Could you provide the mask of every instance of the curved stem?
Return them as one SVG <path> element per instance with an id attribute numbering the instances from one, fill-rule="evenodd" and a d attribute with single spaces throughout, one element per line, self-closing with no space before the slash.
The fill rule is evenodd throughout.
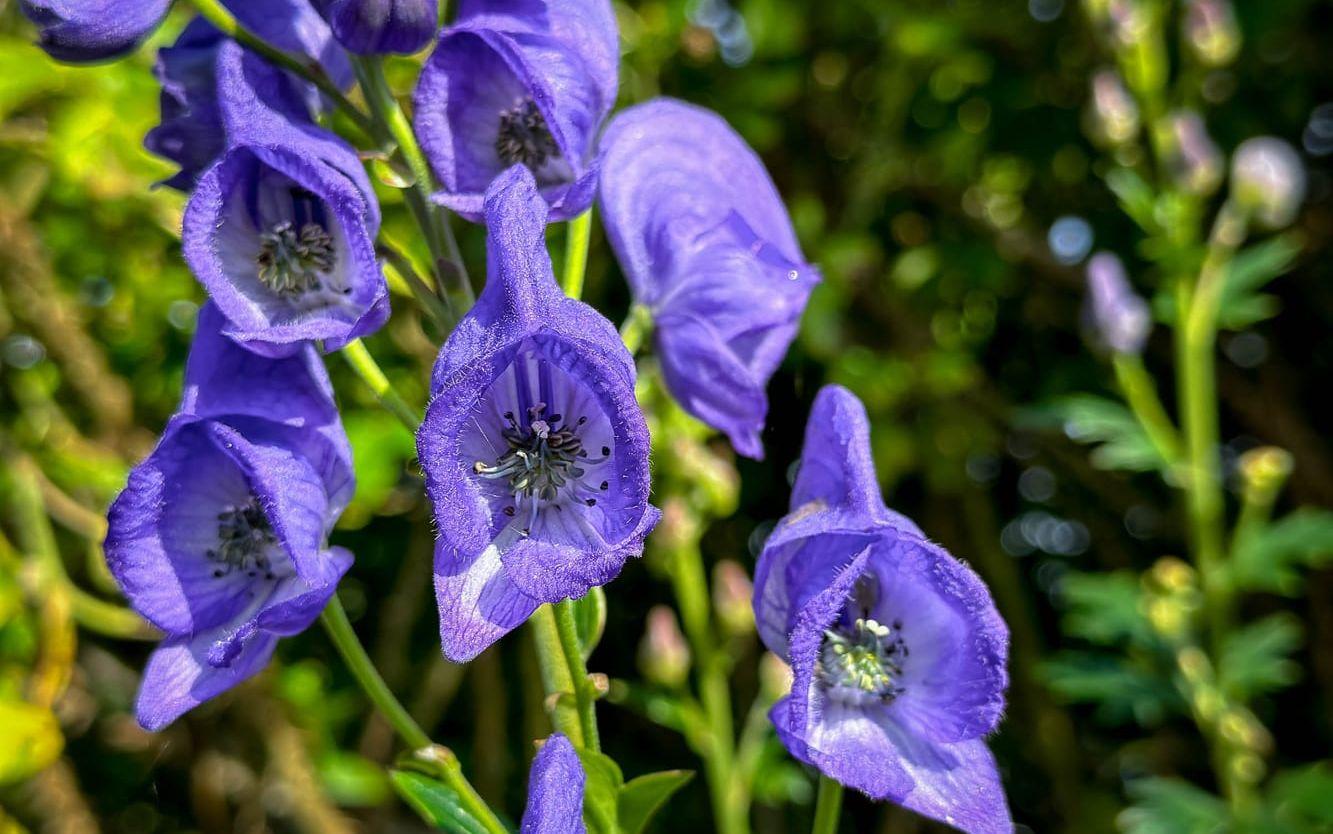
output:
<path id="1" fill-rule="evenodd" d="M 833 834 L 837 831 L 844 789 L 842 785 L 826 776 L 821 774 L 819 782 L 815 815 L 812 827 L 812 834 Z"/>
<path id="2" fill-rule="evenodd" d="M 593 209 L 589 209 L 571 220 L 567 224 L 567 232 L 564 267 L 562 275 L 562 286 L 566 295 L 575 299 L 581 298 L 584 286 L 590 238 Z"/>
<path id="3" fill-rule="evenodd" d="M 313 84 L 332 101 L 367 134 L 374 134 L 373 125 L 364 113 L 345 96 L 318 65 L 310 63 L 276 48 L 244 27 L 218 0 L 193 0 L 193 5 L 201 16 L 224 34 L 264 57 L 268 61 L 299 76 Z"/>
<path id="4" fill-rule="evenodd" d="M 385 408 L 394 414 L 411 432 L 415 433 L 420 425 L 422 416 L 402 399 L 360 339 L 355 339 L 342 348 L 340 352 L 351 367 L 366 384 Z"/>
<path id="5" fill-rule="evenodd" d="M 1174 468 L 1181 460 L 1181 444 L 1175 427 L 1160 401 L 1155 384 L 1138 356 L 1126 354 L 1116 354 L 1113 359 L 1113 365 L 1119 385 L 1131 410 L 1144 430 L 1153 446 L 1169 468 Z"/>
<path id="6" fill-rule="evenodd" d="M 595 751 L 600 751 L 600 742 L 595 713 L 595 697 L 583 657 L 582 649 L 577 633 L 572 600 L 566 599 L 552 605 L 561 651 L 571 680 L 580 727 L 586 747 Z"/>
<path id="7" fill-rule="evenodd" d="M 465 777 L 455 755 L 446 748 L 434 744 L 394 695 L 380 674 L 356 635 L 336 592 L 321 614 L 321 622 L 342 658 L 364 692 L 404 742 L 413 749 L 416 760 L 433 764 L 435 772 L 458 796 L 466 811 L 493 834 L 507 834 L 507 830 Z"/>

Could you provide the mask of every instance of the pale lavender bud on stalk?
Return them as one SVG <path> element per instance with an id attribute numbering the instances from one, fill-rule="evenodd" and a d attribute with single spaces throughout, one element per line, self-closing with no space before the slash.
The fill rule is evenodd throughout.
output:
<path id="1" fill-rule="evenodd" d="M 1095 138 L 1106 144 L 1117 145 L 1130 141 L 1138 134 L 1140 124 L 1138 107 L 1119 74 L 1113 69 L 1102 69 L 1093 75 L 1091 86 L 1090 117 Z"/>
<path id="2" fill-rule="evenodd" d="M 1199 62 L 1209 67 L 1222 67 L 1232 62 L 1239 51 L 1242 40 L 1232 4 L 1226 0 L 1193 0 L 1186 4 L 1182 24 L 1184 39 L 1189 48 Z"/>
<path id="3" fill-rule="evenodd" d="M 646 679 L 655 684 L 672 689 L 678 688 L 684 684 L 688 676 L 691 660 L 690 651 L 673 611 L 665 606 L 659 605 L 653 607 L 648 613 L 645 633 L 639 649 L 639 665 Z"/>
<path id="4" fill-rule="evenodd" d="M 1243 142 L 1234 153 L 1231 174 L 1232 199 L 1252 212 L 1254 220 L 1261 226 L 1271 229 L 1283 228 L 1293 221 L 1304 198 L 1306 186 L 1304 167 L 1298 154 L 1288 142 L 1272 137 L 1256 137 Z"/>
<path id="5" fill-rule="evenodd" d="M 1167 150 L 1166 165 L 1177 187 L 1188 193 L 1200 196 L 1207 196 L 1213 193 L 1220 184 L 1223 172 L 1224 159 L 1221 152 L 1208 133 L 1202 117 L 1193 111 L 1176 111 L 1167 116 L 1165 128 Z"/>
<path id="6" fill-rule="evenodd" d="M 722 560 L 715 567 L 713 577 L 713 599 L 716 612 L 724 631 L 729 634 L 741 636 L 754 632 L 754 623 L 752 610 L 753 588 L 750 578 L 743 567 L 739 563 L 732 560 Z"/>
<path id="7" fill-rule="evenodd" d="M 1109 26 L 1111 37 L 1119 46 L 1128 47 L 1139 43 L 1149 28 L 1151 21 L 1142 4 L 1136 0 L 1108 0 L 1105 9 L 1105 17 Z"/>
<path id="8" fill-rule="evenodd" d="M 1088 309 L 1089 317 L 1099 340 L 1116 353 L 1137 355 L 1142 352 L 1150 327 L 1150 315 L 1147 303 L 1135 293 L 1127 277 L 1123 264 L 1117 256 L 1108 252 L 1099 252 L 1090 259 L 1086 272 L 1089 292 Z"/>

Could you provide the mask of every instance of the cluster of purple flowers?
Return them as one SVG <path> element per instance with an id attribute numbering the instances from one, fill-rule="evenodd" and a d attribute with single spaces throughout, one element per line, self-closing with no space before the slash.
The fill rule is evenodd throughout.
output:
<path id="1" fill-rule="evenodd" d="M 742 456 L 762 457 L 767 382 L 785 356 L 819 273 L 803 256 L 782 200 L 758 157 L 719 116 L 691 105 L 660 98 L 609 117 L 617 95 L 618 35 L 609 0 L 462 0 L 453 23 L 439 34 L 415 93 L 415 132 L 440 184 L 436 202 L 486 227 L 486 287 L 441 348 L 417 445 L 438 532 L 434 570 L 443 650 L 454 661 L 470 660 L 545 604 L 579 596 L 614 579 L 660 518 L 650 502 L 648 423 L 635 398 L 636 365 L 614 326 L 592 307 L 561 293 L 546 250 L 545 225 L 580 215 L 595 201 L 636 302 L 651 312 L 656 353 L 667 389 L 688 412 L 725 434 Z M 380 211 L 356 150 L 317 121 L 326 103 L 316 88 L 197 19 L 159 57 L 163 121 L 147 138 L 148 147 L 181 166 L 167 184 L 189 193 L 183 236 L 185 257 L 210 299 L 201 312 L 179 412 L 112 508 L 105 551 L 130 604 L 167 635 L 146 669 L 137 709 L 141 724 L 154 730 L 264 668 L 279 637 L 306 629 L 330 599 L 353 557 L 327 540 L 354 487 L 349 450 L 320 355 L 376 331 L 389 316 L 388 292 L 375 251 Z M 756 570 L 755 614 L 765 644 L 793 665 L 793 692 L 773 709 L 772 720 L 790 753 L 841 782 L 977 834 L 1012 830 L 994 761 L 983 742 L 1002 714 L 1008 634 L 979 578 L 883 504 L 876 486 L 863 408 L 847 390 L 828 387 L 816 399 L 789 514 L 768 541 Z M 340 88 L 351 84 L 352 53 L 415 52 L 435 38 L 438 9 L 434 0 L 227 0 L 222 4 L 250 31 L 309 62 Z M 67 61 L 101 60 L 131 50 L 164 18 L 169 0 L 22 0 L 49 53 Z M 523 830 L 581 831 L 583 771 L 568 739 L 555 735 L 536 758 Z"/>

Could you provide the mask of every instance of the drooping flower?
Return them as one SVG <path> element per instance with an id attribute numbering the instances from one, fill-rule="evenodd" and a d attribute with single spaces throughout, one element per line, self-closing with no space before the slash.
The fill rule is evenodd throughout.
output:
<path id="1" fill-rule="evenodd" d="M 636 300 L 652 309 L 656 344 L 668 389 L 689 413 L 727 434 L 739 454 L 762 458 L 761 434 L 767 413 L 766 385 L 792 342 L 810 292 L 819 279 L 818 271 L 804 260 L 783 203 L 760 160 L 723 119 L 708 111 L 671 99 L 658 99 L 626 110 L 613 119 L 604 136 L 599 202 L 607 233 Z"/>
<path id="2" fill-rule="evenodd" d="M 585 834 L 586 830 L 582 815 L 586 778 L 583 767 L 573 746 L 563 734 L 555 733 L 546 739 L 532 762 L 529 779 L 527 803 L 521 821 L 520 834 Z"/>
<path id="3" fill-rule="evenodd" d="M 782 741 L 792 755 L 839 782 L 880 800 L 890 800 L 971 834 L 1012 834 L 1012 823 L 994 759 L 983 740 L 1000 722 L 1006 685 L 1007 630 L 982 582 L 969 568 L 926 539 L 913 522 L 883 506 L 870 456 L 868 423 L 861 403 L 847 390 L 831 385 L 820 391 L 810 417 L 789 513 L 769 538 L 757 564 L 755 611 L 759 632 L 768 648 L 790 662 L 793 674 L 792 691 L 769 714 Z"/>
<path id="4" fill-rule="evenodd" d="M 627 558 L 641 554 L 644 539 L 660 515 L 649 503 L 648 434 L 645 419 L 634 398 L 635 368 L 613 325 L 589 306 L 564 296 L 555 283 L 543 233 L 547 209 L 529 170 L 515 165 L 498 178 L 487 194 L 488 277 L 484 292 L 443 346 L 432 377 L 432 400 L 418 435 L 418 448 L 438 529 L 435 560 L 435 579 L 444 654 L 454 661 L 466 661 L 525 620 L 539 604 L 577 597 L 615 577 Z"/>
<path id="5" fill-rule="evenodd" d="M 426 46 L 438 27 L 439 0 L 315 0 L 322 14 L 329 22 L 338 41 L 351 52 L 364 55 L 391 53 L 412 54 Z"/>
<path id="6" fill-rule="evenodd" d="M 109 566 L 133 608 L 166 634 L 146 667 L 137 703 L 138 722 L 150 731 L 162 728 L 187 711 L 259 672 L 267 663 L 279 638 L 302 631 L 318 616 L 353 559 L 345 549 L 326 546 L 326 537 L 354 491 L 350 449 L 338 420 L 326 372 L 311 346 L 283 359 L 268 359 L 245 350 L 222 334 L 225 319 L 211 304 L 201 310 L 196 338 L 186 370 L 186 391 L 180 412 L 171 420 L 155 450 L 132 471 L 127 486 L 111 506 L 105 547 Z"/>
<path id="7" fill-rule="evenodd" d="M 1135 292 L 1127 277 L 1123 264 L 1117 256 L 1109 252 L 1099 252 L 1088 261 L 1086 273 L 1089 294 L 1088 315 L 1099 341 L 1116 353 L 1137 355 L 1142 353 L 1151 325 L 1151 316 L 1148 303 Z"/>
<path id="8" fill-rule="evenodd" d="M 550 209 L 550 221 L 562 221 L 581 213 L 591 205 L 596 178 L 595 136 L 617 98 L 618 34 L 610 0 L 505 0 L 498 2 L 466 2 L 461 4 L 457 23 L 444 32 L 421 75 L 415 95 L 415 129 L 425 153 L 443 186 L 436 200 L 476 222 L 482 218 L 484 196 L 491 181 L 514 163 L 530 168 Z"/>
<path id="9" fill-rule="evenodd" d="M 1233 199 L 1252 212 L 1259 225 L 1268 229 L 1282 229 L 1294 220 L 1305 195 L 1306 181 L 1304 166 L 1296 150 L 1286 142 L 1275 137 L 1262 136 L 1248 139 L 1237 148 L 1232 158 L 1231 181 Z"/>
<path id="10" fill-rule="evenodd" d="M 188 25 L 173 45 L 159 51 L 155 72 L 162 87 L 160 124 L 149 131 L 144 144 L 152 152 L 177 162 L 182 170 L 164 184 L 189 192 L 199 174 L 225 150 L 227 139 L 218 88 L 219 47 L 227 38 L 203 18 L 196 18 Z M 353 75 L 346 53 L 335 41 L 328 26 L 305 0 L 226 0 L 225 4 L 238 20 L 266 41 L 317 62 L 328 76 L 342 88 L 350 85 Z M 323 103 L 316 87 L 291 75 L 282 74 L 282 88 L 274 88 L 278 96 L 268 106 L 287 110 L 288 119 L 313 124 L 312 112 L 321 109 Z"/>
<path id="11" fill-rule="evenodd" d="M 356 152 L 337 136 L 317 126 L 292 119 L 287 76 L 231 41 L 219 46 L 218 71 L 219 102 L 229 147 L 201 177 L 185 210 L 183 242 L 187 263 L 228 320 L 227 335 L 273 357 L 288 352 L 303 341 L 320 340 L 329 351 L 376 330 L 388 316 L 388 291 L 372 245 L 380 221 L 377 203 Z"/>
<path id="12" fill-rule="evenodd" d="M 87 63 L 111 59 L 132 51 L 157 28 L 168 12 L 172 0 L 20 0 L 19 7 L 23 14 L 38 27 L 40 47 L 56 60 L 72 63 Z"/>

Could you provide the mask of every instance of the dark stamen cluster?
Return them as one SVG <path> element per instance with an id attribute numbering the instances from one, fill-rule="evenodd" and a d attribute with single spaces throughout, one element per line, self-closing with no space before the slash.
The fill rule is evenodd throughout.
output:
<path id="1" fill-rule="evenodd" d="M 267 287 L 282 295 L 298 295 L 321 287 L 320 275 L 333 269 L 335 258 L 333 240 L 325 228 L 314 222 L 305 223 L 298 231 L 291 222 L 283 222 L 260 234 L 260 248 L 256 260 L 259 278 Z"/>
<path id="2" fill-rule="evenodd" d="M 506 479 L 516 499 L 522 497 L 553 501 L 561 489 L 572 484 L 586 473 L 580 464 L 587 462 L 587 453 L 576 430 L 588 422 L 585 416 L 573 423 L 560 426 L 564 415 L 554 414 L 544 418 L 545 402 L 529 408 L 527 424 L 520 424 L 512 411 L 504 414 L 508 427 L 501 433 L 509 448 L 492 466 L 478 460 L 474 465 L 474 472 L 488 479 Z M 587 499 L 585 503 L 595 505 L 596 499 Z M 603 449 L 604 454 L 609 454 L 609 449 Z"/>
<path id="3" fill-rule="evenodd" d="M 902 675 L 902 664 L 909 652 L 901 636 L 902 621 L 894 621 L 891 627 L 868 618 L 857 618 L 850 628 L 841 626 L 826 630 L 817 668 L 819 679 L 831 690 L 861 698 L 866 697 L 885 702 L 891 701 L 904 691 L 896 682 Z"/>
<path id="4" fill-rule="evenodd" d="M 207 558 L 218 564 L 212 575 L 219 578 L 238 570 L 243 571 L 250 577 L 256 577 L 262 573 L 267 580 L 276 578 L 267 551 L 278 543 L 267 518 L 257 501 L 252 501 L 246 505 L 225 510 L 217 516 L 219 544 L 217 548 L 206 551 Z"/>
<path id="5" fill-rule="evenodd" d="M 560 151 L 541 112 L 531 98 L 520 99 L 512 108 L 500 112 L 499 129 L 495 143 L 495 151 L 505 166 L 521 163 L 535 171 L 549 160 L 560 156 Z"/>

